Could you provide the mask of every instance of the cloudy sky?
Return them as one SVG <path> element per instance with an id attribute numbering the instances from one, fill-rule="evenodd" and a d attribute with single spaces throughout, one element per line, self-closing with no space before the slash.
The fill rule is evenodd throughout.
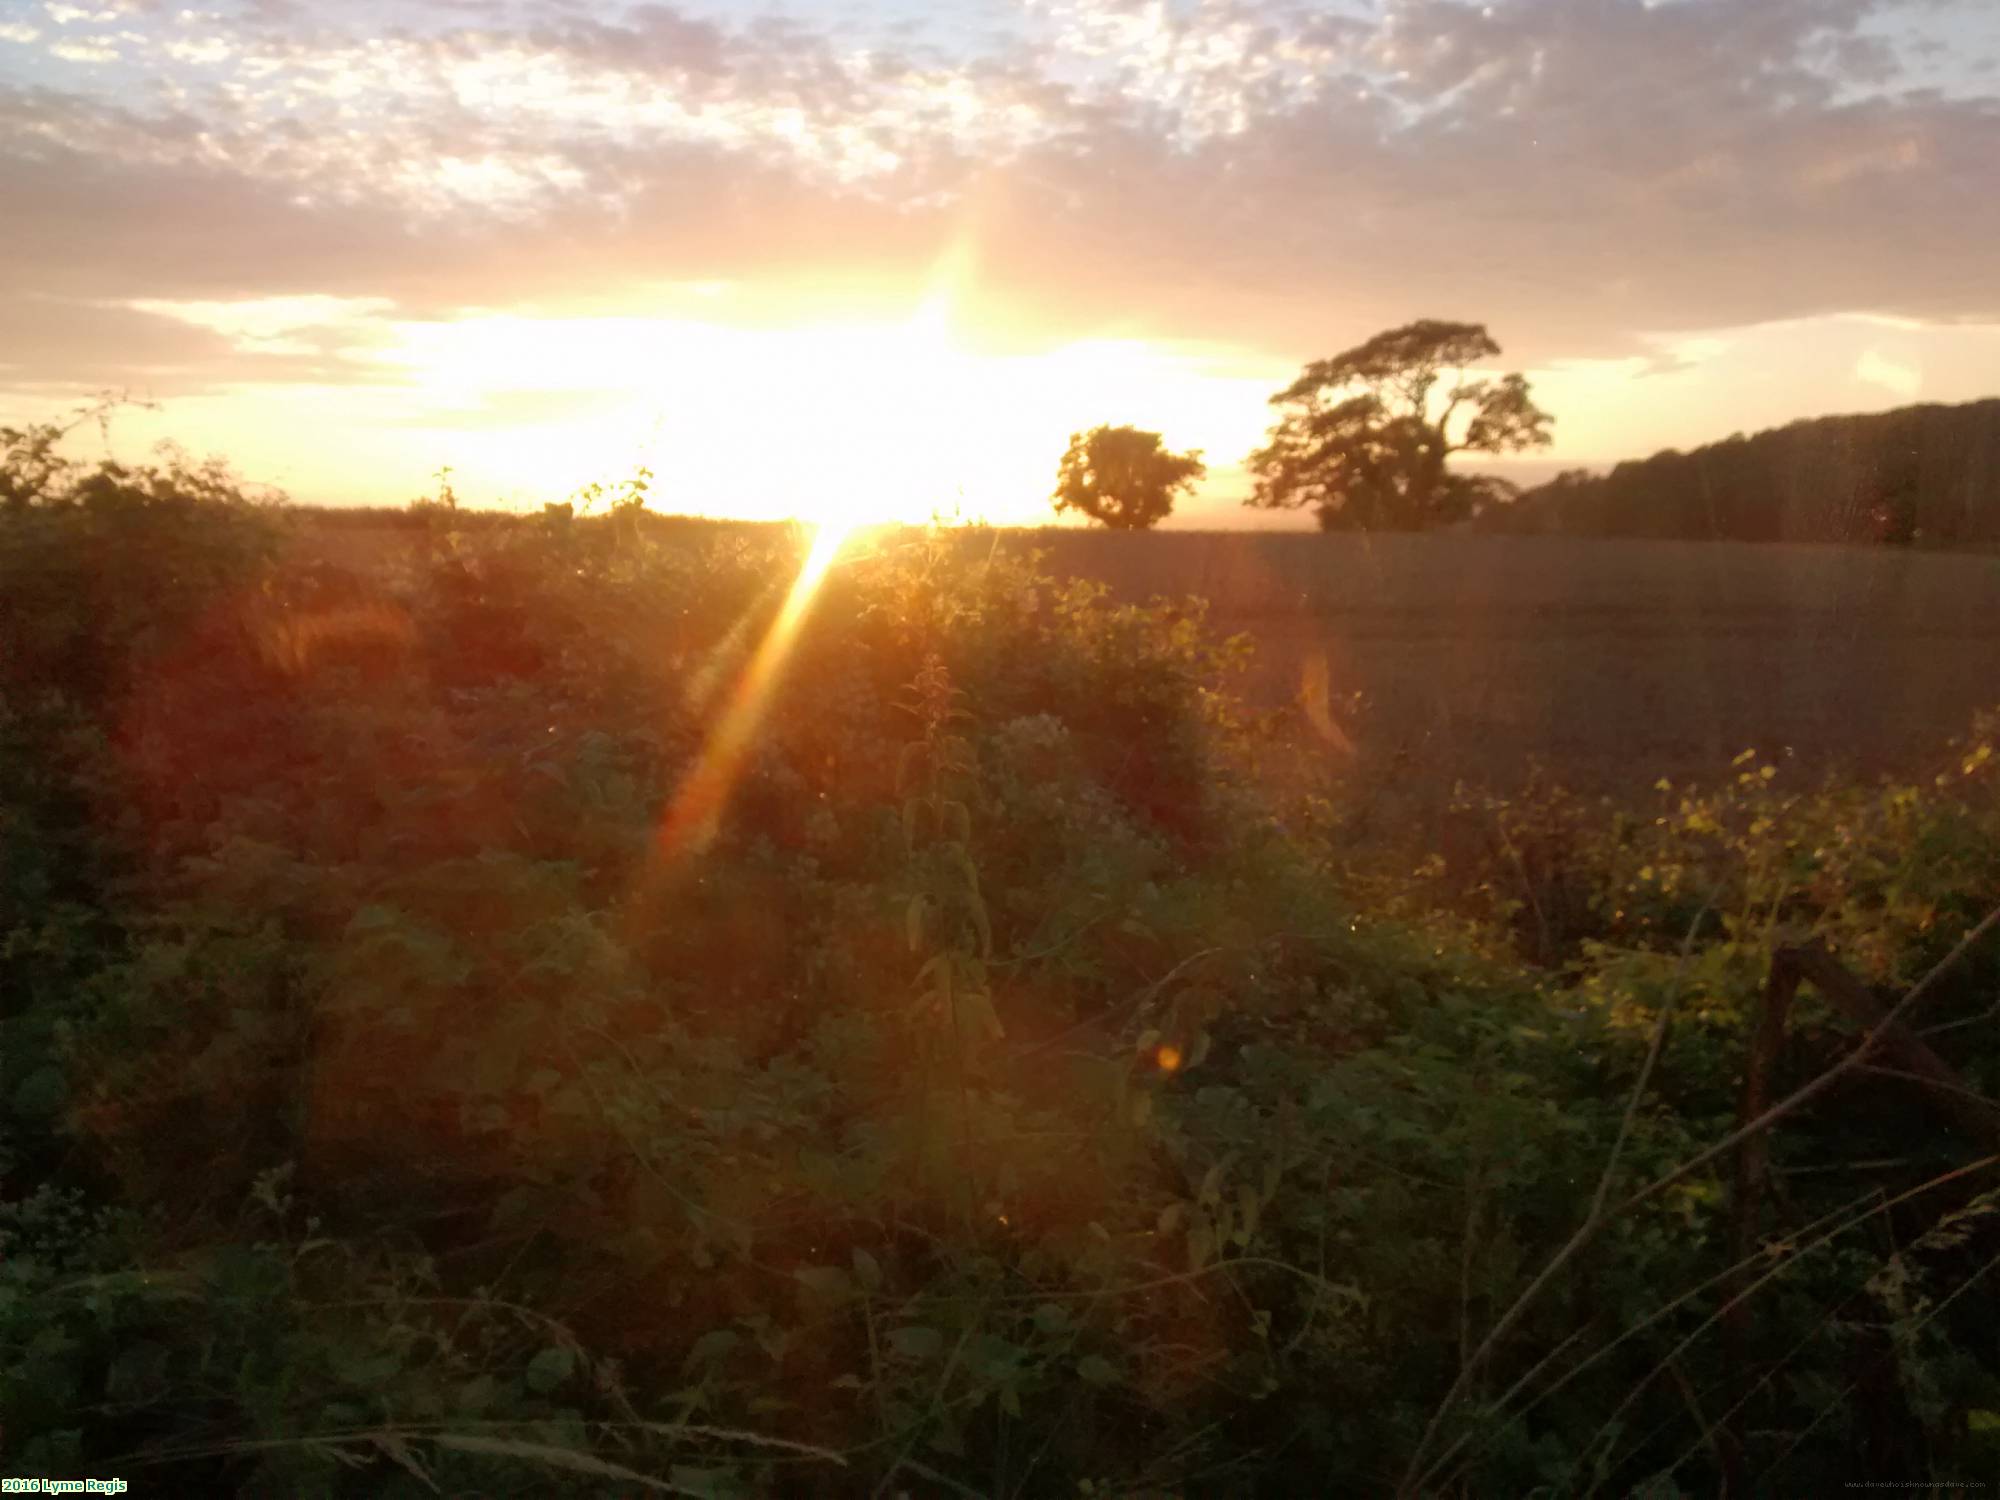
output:
<path id="1" fill-rule="evenodd" d="M 1599 464 L 1814 414 L 2000 394 L 2000 2 L 1983 0 L 815 0 L 626 5 L 588 0 L 0 0 L 0 420 L 45 414 L 112 387 L 162 403 L 113 429 L 122 450 L 169 432 L 309 501 L 401 501 L 446 463 L 469 498 L 530 504 L 648 462 L 665 509 L 780 515 L 834 507 L 1036 518 L 1071 429 L 1129 420 L 1206 451 L 1212 477 L 1185 521 L 1239 522 L 1240 461 L 1270 421 L 1265 399 L 1304 363 L 1418 316 L 1484 321 L 1558 419 L 1554 464 Z"/>

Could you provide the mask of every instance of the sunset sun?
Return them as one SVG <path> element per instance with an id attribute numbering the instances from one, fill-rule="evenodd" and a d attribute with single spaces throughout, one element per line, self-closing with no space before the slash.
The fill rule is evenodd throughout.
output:
<path id="1" fill-rule="evenodd" d="M 795 492 L 802 497 L 799 519 L 842 531 L 891 520 L 916 521 L 949 509 L 975 475 L 983 452 L 990 463 L 992 435 L 982 429 L 982 412 L 991 410 L 998 395 L 979 363 L 953 342 L 949 303 L 934 297 L 905 323 L 801 331 L 793 341 L 817 411 L 806 416 L 807 430 L 792 455 Z"/>

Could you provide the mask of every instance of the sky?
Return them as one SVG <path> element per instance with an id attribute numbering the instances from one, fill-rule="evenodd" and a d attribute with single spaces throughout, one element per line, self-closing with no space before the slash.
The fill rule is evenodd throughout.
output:
<path id="1" fill-rule="evenodd" d="M 531 506 L 647 465 L 660 509 L 720 514 L 1040 520 L 1070 433 L 1128 421 L 1205 454 L 1210 476 L 1175 525 L 1270 524 L 1242 506 L 1244 458 L 1273 420 L 1268 398 L 1305 364 L 1420 316 L 1483 322 L 1555 417 L 1556 444 L 1519 478 L 1688 446 L 1802 417 L 2000 393 L 2000 0 L 795 0 L 789 4 L 610 4 L 563 0 L 0 0 L 0 421 L 47 417 L 107 389 L 156 401 L 113 425 L 119 457 L 169 435 L 307 503 L 396 503 L 426 491 L 443 464 L 468 501 Z"/>

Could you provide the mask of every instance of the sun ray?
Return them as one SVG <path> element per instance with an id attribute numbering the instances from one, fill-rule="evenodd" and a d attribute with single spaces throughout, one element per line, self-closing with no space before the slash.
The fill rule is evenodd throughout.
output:
<path id="1" fill-rule="evenodd" d="M 722 814 L 794 642 L 827 573 L 854 525 L 849 521 L 832 518 L 818 526 L 811 547 L 779 613 L 735 685 L 699 757 L 678 787 L 658 832 L 656 853 L 670 865 L 706 848 L 718 831 Z"/>
<path id="2" fill-rule="evenodd" d="M 830 567 L 852 532 L 883 517 L 869 514 L 857 497 L 840 497 L 814 514 L 815 537 L 778 615 L 733 688 L 696 763 L 684 777 L 662 821 L 657 838 L 656 855 L 669 867 L 706 848 L 719 830 L 721 817 L 794 643 Z M 970 273 L 970 240 L 962 236 L 937 260 L 924 299 L 906 326 L 898 331 L 888 356 L 906 365 L 903 376 L 924 379 L 952 363 L 951 322 L 955 304 Z"/>

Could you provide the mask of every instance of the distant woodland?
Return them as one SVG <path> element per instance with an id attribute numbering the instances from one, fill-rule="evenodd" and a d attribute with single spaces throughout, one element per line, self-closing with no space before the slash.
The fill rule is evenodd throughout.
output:
<path id="1" fill-rule="evenodd" d="M 2000 398 L 1959 405 L 1921 405 L 1880 414 L 1822 417 L 1681 452 L 1669 449 L 1643 461 L 1623 462 L 1602 476 L 1574 470 L 1526 493 L 1514 505 L 1490 511 L 1475 525 L 1484 530 L 1600 536 L 1941 546 L 1989 545 L 2000 541 Z"/>

